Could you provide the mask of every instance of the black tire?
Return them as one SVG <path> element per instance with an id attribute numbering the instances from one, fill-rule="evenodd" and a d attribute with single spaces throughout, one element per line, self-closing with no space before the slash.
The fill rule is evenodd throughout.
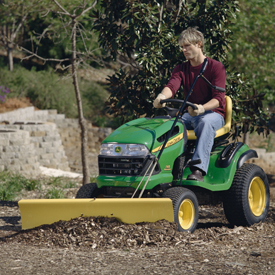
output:
<path id="1" fill-rule="evenodd" d="M 261 168 L 256 165 L 252 164 L 245 164 L 237 170 L 232 184 L 230 189 L 226 193 L 224 197 L 223 204 L 224 212 L 227 219 L 231 225 L 242 226 L 249 226 L 263 221 L 266 219 L 268 212 L 270 200 L 270 194 L 269 185 L 267 177 L 265 173 Z"/>
<path id="2" fill-rule="evenodd" d="M 98 189 L 96 183 L 87 183 L 89 184 L 82 185 L 78 191 L 76 195 L 76 198 L 92 198 L 97 197 L 98 193 Z"/>
<path id="3" fill-rule="evenodd" d="M 187 231 L 188 232 L 194 232 L 197 226 L 199 213 L 198 202 L 196 195 L 190 190 L 186 188 L 180 187 L 173 187 L 164 192 L 163 197 L 171 199 L 173 204 L 174 216 L 174 220 L 178 225 L 178 231 L 183 232 Z"/>

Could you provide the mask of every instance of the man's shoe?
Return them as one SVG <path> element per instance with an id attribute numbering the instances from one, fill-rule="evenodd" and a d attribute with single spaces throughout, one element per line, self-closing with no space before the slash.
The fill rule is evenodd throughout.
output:
<path id="1" fill-rule="evenodd" d="M 194 180 L 204 182 L 203 176 L 201 171 L 197 169 L 198 170 L 195 170 L 191 173 L 193 174 L 188 175 L 187 180 Z"/>

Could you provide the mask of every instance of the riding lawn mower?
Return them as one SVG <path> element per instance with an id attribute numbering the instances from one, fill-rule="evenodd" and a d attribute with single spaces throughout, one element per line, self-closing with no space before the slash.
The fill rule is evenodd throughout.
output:
<path id="1" fill-rule="evenodd" d="M 214 86 L 203 76 L 207 63 L 206 58 L 199 74 L 195 79 L 185 100 L 173 99 L 165 99 L 160 102 L 167 103 L 179 104 L 181 108 L 164 107 L 167 112 L 167 116 L 146 117 L 133 120 L 124 124 L 111 133 L 102 143 L 98 161 L 99 174 L 95 182 L 83 185 L 78 191 L 75 199 L 57 199 L 23 200 L 19 201 L 23 229 L 31 228 L 43 224 L 48 224 L 60 220 L 67 220 L 80 216 L 98 216 L 115 217 L 125 223 L 152 222 L 163 219 L 177 223 L 179 231 L 185 231 L 194 232 L 198 223 L 199 211 L 199 203 L 205 203 L 206 198 L 222 202 L 225 215 L 230 225 L 247 226 L 266 220 L 270 203 L 269 184 L 266 175 L 262 169 L 256 165 L 245 161 L 257 157 L 257 153 L 234 137 L 230 143 L 232 111 L 232 102 L 230 97 L 226 95 L 226 110 L 225 125 L 217 131 L 210 158 L 208 172 L 204 177 L 204 181 L 187 180 L 187 176 L 191 173 L 190 168 L 201 160 L 191 160 L 196 144 L 196 137 L 193 130 L 187 130 L 182 120 L 181 116 L 188 106 L 196 108 L 194 104 L 187 101 L 198 78 L 201 78 L 214 89 L 225 91 L 224 89 Z"/>

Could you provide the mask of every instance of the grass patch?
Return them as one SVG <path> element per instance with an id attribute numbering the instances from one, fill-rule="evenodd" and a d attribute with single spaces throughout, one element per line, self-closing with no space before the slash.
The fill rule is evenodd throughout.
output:
<path id="1" fill-rule="evenodd" d="M 13 174 L 7 171 L 0 173 L 0 200 L 8 200 L 10 201 L 14 199 L 18 193 L 19 193 L 23 190 L 30 191 L 32 191 L 39 188 L 40 184 L 38 180 L 30 179 L 27 178 L 21 175 L 15 174 Z"/>
<path id="2" fill-rule="evenodd" d="M 92 176 L 91 175 L 90 180 L 91 183 L 96 182 L 96 178 L 98 178 L 96 176 Z"/>
<path id="3" fill-rule="evenodd" d="M 12 201 L 13 200 L 15 195 L 14 194 L 11 190 L 9 190 L 2 186 L 0 186 L 0 200 L 8 201 Z"/>
<path id="4" fill-rule="evenodd" d="M 74 188 L 76 187 L 76 183 L 67 178 L 61 177 L 52 177 L 48 179 L 47 180 L 47 185 L 56 187 L 61 188 Z"/>
<path id="5" fill-rule="evenodd" d="M 27 192 L 36 191 L 41 195 L 41 198 L 47 198 L 51 199 L 60 198 L 65 198 L 65 189 L 73 188 L 77 188 L 77 183 L 72 181 L 72 180 L 67 178 L 61 177 L 55 177 L 39 179 L 30 179 L 18 174 L 14 174 L 5 170 L 4 172 L 0 172 L 0 200 L 9 201 L 13 201 L 17 197 L 23 192 Z"/>
<path id="6" fill-rule="evenodd" d="M 48 190 L 48 192 L 46 194 L 45 198 L 48 199 L 58 199 L 65 198 L 65 194 L 63 190 L 55 188 L 54 186 L 52 189 Z"/>
<path id="7" fill-rule="evenodd" d="M 75 182 L 70 181 L 66 183 L 65 182 L 64 188 L 76 188 L 77 186 Z"/>

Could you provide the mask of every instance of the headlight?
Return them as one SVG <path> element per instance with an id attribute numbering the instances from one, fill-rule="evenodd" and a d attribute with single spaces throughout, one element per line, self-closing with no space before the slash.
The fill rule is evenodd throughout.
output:
<path id="1" fill-rule="evenodd" d="M 145 156 L 149 154 L 149 151 L 145 145 L 135 144 L 125 144 L 109 143 L 101 144 L 100 155 L 115 156 Z"/>

